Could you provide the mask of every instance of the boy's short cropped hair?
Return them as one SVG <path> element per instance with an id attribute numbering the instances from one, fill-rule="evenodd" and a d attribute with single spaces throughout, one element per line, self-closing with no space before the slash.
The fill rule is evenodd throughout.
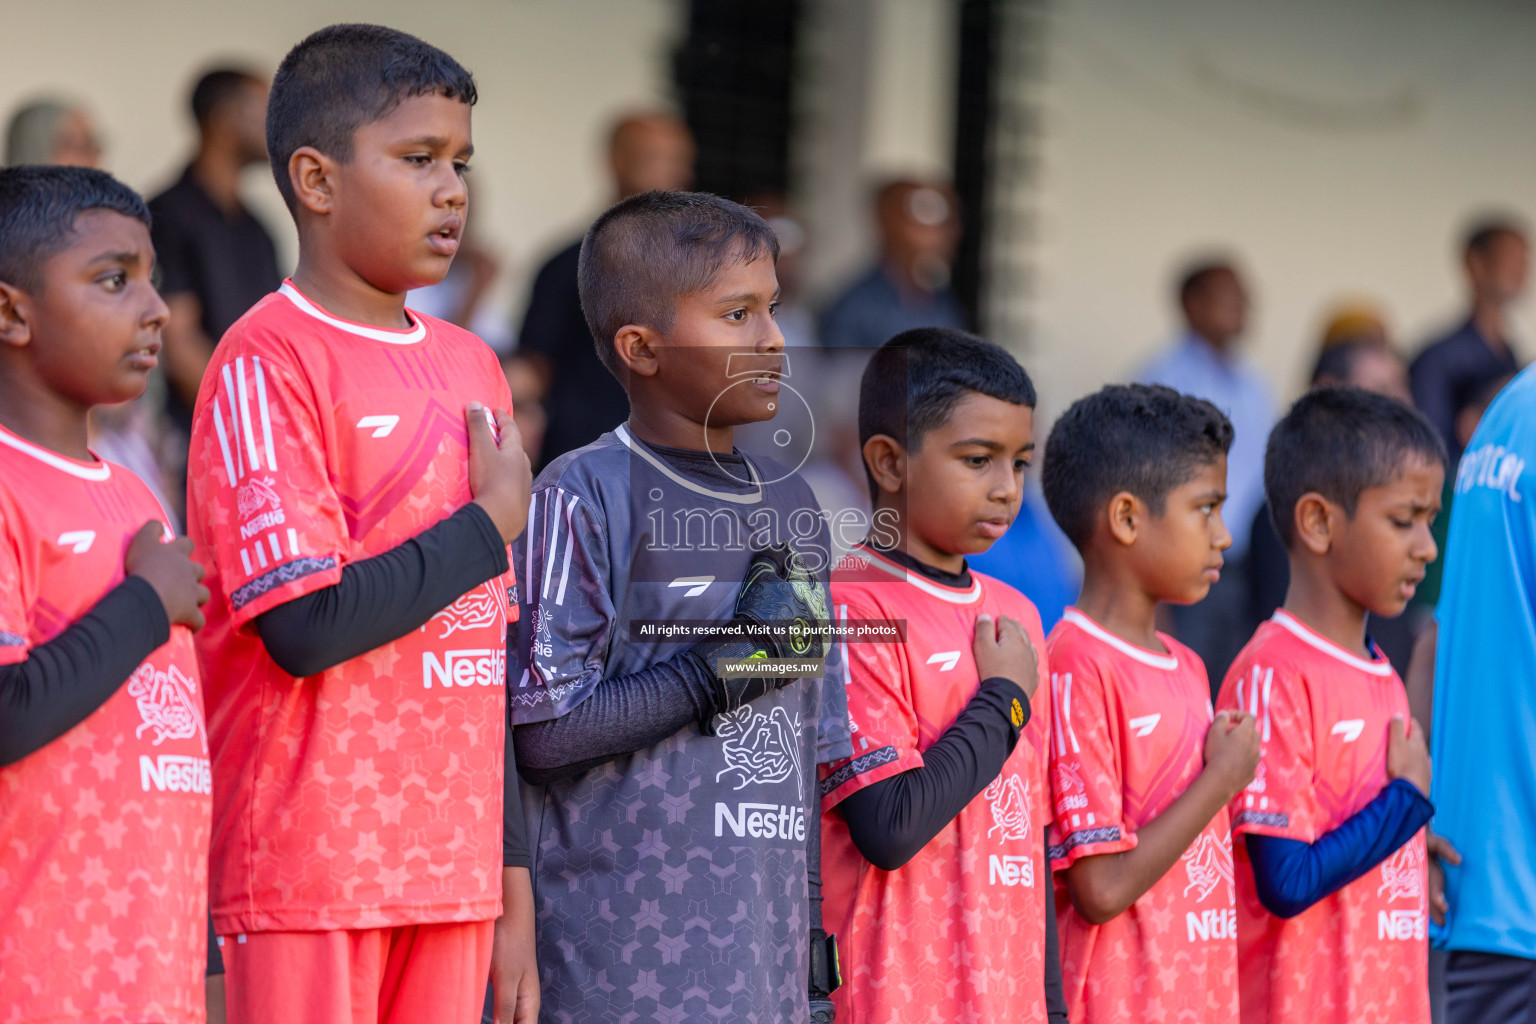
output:
<path id="1" fill-rule="evenodd" d="M 1037 393 L 1026 371 L 1004 348 L 973 334 L 953 328 L 927 327 L 905 331 L 892 337 L 871 355 L 861 378 L 858 419 L 860 446 L 876 435 L 893 437 L 911 451 L 919 450 L 927 433 L 945 424 L 957 403 L 968 394 L 977 393 L 1017 405 L 1034 408 Z M 871 493 L 875 495 L 875 482 L 870 475 Z"/>
<path id="2" fill-rule="evenodd" d="M 288 176 L 288 162 L 295 151 L 308 145 L 343 163 L 351 159 L 354 135 L 360 127 L 386 117 L 404 100 L 432 93 L 473 105 L 478 98 L 473 76 L 451 56 L 412 35 L 382 26 L 363 24 L 337 24 L 315 31 L 291 49 L 274 75 L 266 115 L 266 139 L 271 165 L 279 189 L 291 211 L 297 203 Z"/>
<path id="3" fill-rule="evenodd" d="M 779 245 L 775 232 L 760 215 L 748 207 L 709 193 L 648 191 L 618 202 L 595 220 L 582 241 L 578 266 L 578 284 L 582 308 L 602 363 L 622 382 L 625 378 L 613 347 L 613 336 L 628 323 L 665 331 L 672 327 L 676 297 L 706 288 L 725 266 L 766 257 L 777 262 Z"/>
<path id="4" fill-rule="evenodd" d="M 1169 493 L 1229 451 L 1235 434 L 1228 418 L 1211 403 L 1160 385 L 1110 385 L 1073 403 L 1055 424 L 1047 442 L 1042 471 L 1042 489 L 1052 516 L 1078 550 L 1086 550 L 1106 502 L 1117 493 L 1128 492 L 1145 503 L 1154 516 L 1163 514 Z"/>
<path id="5" fill-rule="evenodd" d="M 40 291 L 43 284 L 41 268 L 48 259 L 69 245 L 78 215 L 91 210 L 107 209 L 150 225 L 150 215 L 143 197 L 104 171 L 79 167 L 29 165 L 0 170 L 0 280 L 31 292 Z"/>
<path id="6" fill-rule="evenodd" d="M 1341 506 L 1352 517 L 1363 490 L 1388 484 L 1402 472 L 1406 461 L 1415 458 L 1445 466 L 1448 460 L 1441 436 L 1422 414 L 1399 400 L 1358 388 L 1342 386 L 1326 386 L 1312 390 L 1299 399 L 1272 430 L 1265 450 L 1264 483 L 1271 519 L 1282 541 L 1289 547 L 1295 538 L 1294 509 L 1301 496 L 1314 492 Z"/>

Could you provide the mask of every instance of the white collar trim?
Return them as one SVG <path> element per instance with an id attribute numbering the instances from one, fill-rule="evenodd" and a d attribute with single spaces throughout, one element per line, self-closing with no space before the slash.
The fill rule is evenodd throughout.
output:
<path id="1" fill-rule="evenodd" d="M 331 315 L 306 298 L 291 282 L 285 280 L 279 289 L 280 293 L 302 312 L 335 328 L 360 337 L 395 345 L 409 345 L 422 341 L 426 334 L 426 326 L 418 314 L 411 314 L 411 318 L 415 323 L 415 329 L 408 331 L 394 331 L 344 320 Z"/>
<path id="2" fill-rule="evenodd" d="M 0 427 L 0 443 L 65 473 L 83 480 L 98 482 L 109 480 L 112 468 L 108 462 L 100 460 L 94 465 L 88 465 L 61 455 L 27 441 Z"/>
<path id="3" fill-rule="evenodd" d="M 711 490 L 677 473 L 643 444 L 629 434 L 625 425 L 620 423 L 613 431 L 619 440 L 634 453 L 640 456 L 670 480 L 691 491 L 719 500 L 735 504 L 750 505 L 760 504 L 764 496 L 762 481 L 750 458 L 744 458 L 756 491 L 744 494 Z"/>
<path id="4" fill-rule="evenodd" d="M 1284 628 L 1310 646 L 1341 661 L 1354 668 L 1372 675 L 1385 677 L 1392 673 L 1391 662 L 1368 660 L 1353 654 L 1332 641 L 1316 633 L 1283 609 L 1279 609 L 1274 614 L 1271 621 Z"/>
<path id="5" fill-rule="evenodd" d="M 919 573 L 914 572 L 866 547 L 861 547 L 854 552 L 872 566 L 890 575 L 901 579 L 925 593 L 950 603 L 959 604 L 972 604 L 981 598 L 982 588 L 980 576 L 972 570 L 972 585 L 968 591 L 943 586 L 932 581 Z"/>
<path id="6" fill-rule="evenodd" d="M 1148 666 L 1164 671 L 1175 671 L 1179 666 L 1179 659 L 1172 653 L 1164 655 L 1134 645 L 1114 635 L 1095 622 L 1075 607 L 1068 607 L 1063 613 L 1062 617 L 1095 638 L 1137 661 Z"/>

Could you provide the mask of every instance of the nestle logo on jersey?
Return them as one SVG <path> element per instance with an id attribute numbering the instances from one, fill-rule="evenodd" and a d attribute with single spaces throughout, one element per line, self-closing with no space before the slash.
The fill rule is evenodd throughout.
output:
<path id="1" fill-rule="evenodd" d="M 797 806 L 749 802 L 737 803 L 734 815 L 729 804 L 716 802 L 714 836 L 723 837 L 727 828 L 736 838 L 789 839 L 803 843 L 806 838 L 806 816 L 803 808 Z"/>
<path id="2" fill-rule="evenodd" d="M 989 860 L 989 883 L 995 885 L 1034 887 L 1034 866 L 1032 858 L 1026 855 L 1002 855 L 992 854 Z"/>
<path id="3" fill-rule="evenodd" d="M 1408 940 L 1421 941 L 1427 936 L 1425 915 L 1420 911 L 1398 910 L 1380 910 L 1378 914 L 1378 940 Z"/>
<path id="4" fill-rule="evenodd" d="M 147 793 L 152 789 L 161 792 L 211 794 L 211 768 L 209 759 L 180 755 L 163 755 L 153 758 L 148 755 L 140 755 L 141 786 Z"/>
<path id="5" fill-rule="evenodd" d="M 422 658 L 423 682 L 424 688 L 432 688 L 434 679 L 442 688 L 496 685 L 505 681 L 506 671 L 506 653 L 504 647 L 443 652 L 440 658 L 436 652 L 424 652 Z"/>
<path id="6" fill-rule="evenodd" d="M 1236 939 L 1236 912 L 1234 907 L 1223 909 L 1208 909 L 1198 912 L 1186 911 L 1187 938 L 1189 942 L 1232 939 Z"/>

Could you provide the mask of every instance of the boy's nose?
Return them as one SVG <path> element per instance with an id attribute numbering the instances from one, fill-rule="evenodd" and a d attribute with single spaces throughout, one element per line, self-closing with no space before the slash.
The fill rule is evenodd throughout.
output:
<path id="1" fill-rule="evenodd" d="M 1225 551 L 1231 548 L 1233 541 L 1232 535 L 1226 526 L 1219 510 L 1213 514 L 1215 521 L 1215 535 L 1213 539 L 1213 546 L 1219 551 Z"/>
<path id="2" fill-rule="evenodd" d="M 142 322 L 144 328 L 158 331 L 163 329 L 168 322 L 170 313 L 167 305 L 156 288 L 149 287 L 149 302 L 146 308 Z"/>
<path id="3" fill-rule="evenodd" d="M 785 345 L 785 340 L 776 320 L 769 318 L 768 327 L 757 340 L 754 351 L 763 352 L 781 352 Z"/>

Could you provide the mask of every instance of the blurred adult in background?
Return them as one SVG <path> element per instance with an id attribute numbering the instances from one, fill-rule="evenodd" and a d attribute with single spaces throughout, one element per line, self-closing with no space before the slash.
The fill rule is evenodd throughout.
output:
<path id="1" fill-rule="evenodd" d="M 880 247 L 877 262 L 825 306 L 820 323 L 820 342 L 828 348 L 877 348 L 897 333 L 924 325 L 967 329 L 965 313 L 949 288 L 951 269 L 960 239 L 961 228 L 957 196 L 946 182 L 916 179 L 890 180 L 876 191 L 874 204 Z"/>
<path id="2" fill-rule="evenodd" d="M 197 149 L 190 163 L 173 186 L 150 200 L 153 241 L 162 278 L 161 291 L 172 314 L 165 328 L 161 361 L 167 381 L 166 412 L 173 426 L 184 436 L 190 435 L 191 412 L 204 373 L 215 346 L 226 330 L 256 302 L 282 284 L 274 243 L 268 231 L 240 200 L 239 185 L 243 169 L 266 162 L 265 125 L 268 79 L 250 70 L 226 67 L 207 72 L 196 82 L 190 97 L 190 110 L 198 131 Z"/>
<path id="3" fill-rule="evenodd" d="M 541 361 L 550 383 L 547 398 L 548 422 L 538 467 L 565 452 L 585 445 L 627 418 L 629 407 L 624 389 L 599 360 L 593 339 L 582 312 L 577 287 L 577 267 L 581 241 L 579 237 L 548 260 L 537 272 L 517 342 L 518 354 Z M 679 118 L 664 112 L 641 112 L 621 118 L 611 130 L 608 155 L 615 202 L 649 190 L 685 190 L 692 186 L 696 151 L 692 133 Z"/>
<path id="4" fill-rule="evenodd" d="M 1179 278 L 1178 297 L 1185 325 L 1181 335 L 1137 374 L 1139 382 L 1162 384 L 1213 403 L 1230 418 L 1235 436 L 1227 461 L 1227 497 L 1221 515 L 1233 538 L 1220 579 L 1199 604 L 1171 607 L 1172 624 L 1178 639 L 1192 647 L 1205 663 L 1214 689 L 1256 626 L 1249 617 L 1247 562 L 1251 524 L 1264 499 L 1263 468 L 1265 445 L 1275 418 L 1274 400 L 1267 378 L 1240 352 L 1240 341 L 1247 324 L 1249 295 L 1235 264 L 1227 259 L 1211 259 L 1191 265 Z"/>
<path id="5" fill-rule="evenodd" d="M 1526 228 L 1514 218 L 1499 217 L 1479 221 L 1468 231 L 1463 247 L 1463 264 L 1472 305 L 1466 320 L 1447 334 L 1428 343 L 1410 365 L 1410 380 L 1416 404 L 1442 435 L 1452 459 L 1453 471 L 1465 444 L 1456 434 L 1456 416 L 1483 393 L 1490 382 L 1515 374 L 1520 364 L 1511 344 L 1507 308 L 1523 294 L 1527 278 L 1529 247 Z"/>
<path id="6" fill-rule="evenodd" d="M 1412 405 L 1406 362 L 1390 344 L 1383 321 L 1373 314 L 1368 320 L 1358 310 L 1336 316 L 1325 332 L 1310 379 L 1311 387 L 1348 386 L 1377 392 Z M 1277 533 L 1267 507 L 1261 504 L 1251 524 L 1248 576 L 1253 622 L 1264 622 L 1283 604 L 1289 584 L 1289 556 Z M 1407 673 L 1416 637 L 1429 620 L 1428 609 L 1412 603 L 1403 613 L 1389 620 L 1370 615 L 1367 630 L 1401 675 Z"/>
<path id="7" fill-rule="evenodd" d="M 4 165 L 45 164 L 101 168 L 103 147 L 92 116 L 82 104 L 63 98 L 45 98 L 25 104 L 12 115 L 6 129 Z"/>

